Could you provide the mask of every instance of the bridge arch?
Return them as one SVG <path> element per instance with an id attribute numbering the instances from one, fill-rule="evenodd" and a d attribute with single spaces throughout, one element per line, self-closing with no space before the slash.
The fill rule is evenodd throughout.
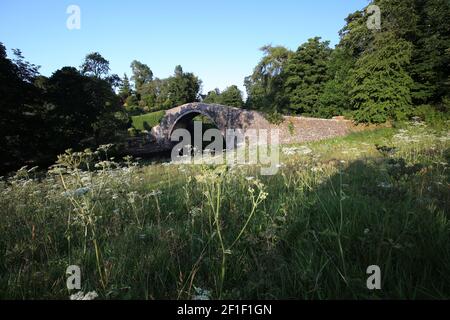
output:
<path id="1" fill-rule="evenodd" d="M 187 124 L 188 122 L 192 122 L 196 117 L 200 115 L 204 116 L 210 120 L 216 128 L 220 130 L 222 134 L 222 136 L 224 136 L 226 132 L 226 128 L 222 127 L 218 124 L 216 122 L 212 116 L 208 113 L 201 110 L 189 110 L 191 111 L 187 111 L 182 114 L 176 119 L 173 122 L 169 128 L 169 132 L 168 130 L 169 135 L 168 137 L 170 138 L 174 130 L 180 128 L 180 124 Z"/>

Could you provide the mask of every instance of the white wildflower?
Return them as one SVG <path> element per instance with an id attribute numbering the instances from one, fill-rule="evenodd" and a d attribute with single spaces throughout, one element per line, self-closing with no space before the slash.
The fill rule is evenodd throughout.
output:
<path id="1" fill-rule="evenodd" d="M 148 195 L 151 196 L 157 196 L 162 194 L 163 193 L 159 190 L 155 190 L 153 191 Z"/>
<path id="2" fill-rule="evenodd" d="M 85 294 L 81 291 L 80 291 L 75 294 L 73 294 L 70 296 L 70 300 L 93 300 L 97 298 L 98 296 L 98 294 L 94 291 L 89 292 Z"/>
<path id="3" fill-rule="evenodd" d="M 194 289 L 196 293 L 193 298 L 193 300 L 198 300 L 202 301 L 211 300 L 211 294 L 209 290 L 207 290 L 200 288 L 194 287 Z"/>
<path id="4" fill-rule="evenodd" d="M 386 182 L 382 182 L 378 184 L 378 187 L 385 189 L 389 189 L 393 187 L 392 184 Z"/>

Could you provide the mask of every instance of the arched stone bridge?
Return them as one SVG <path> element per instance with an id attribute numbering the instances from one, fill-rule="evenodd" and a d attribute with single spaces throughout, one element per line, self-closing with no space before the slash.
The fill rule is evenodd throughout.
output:
<path id="1" fill-rule="evenodd" d="M 153 127 L 151 131 L 146 137 L 138 139 L 129 139 L 127 147 L 127 153 L 134 154 L 143 154 L 161 151 L 170 150 L 174 144 L 171 140 L 171 135 L 174 130 L 178 128 L 186 128 L 197 115 L 202 115 L 210 119 L 221 132 L 225 136 L 227 129 L 280 129 L 280 143 L 284 144 L 299 143 L 346 135 L 350 130 L 352 126 L 350 121 L 338 119 L 322 119 L 303 117 L 284 117 L 284 121 L 278 125 L 269 123 L 262 114 L 256 111 L 235 108 L 216 104 L 194 103 L 190 103 L 166 111 L 165 115 L 157 126 Z"/>

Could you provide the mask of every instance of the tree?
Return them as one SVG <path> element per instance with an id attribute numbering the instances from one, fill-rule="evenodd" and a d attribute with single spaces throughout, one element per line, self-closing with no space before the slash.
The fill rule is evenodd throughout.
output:
<path id="1" fill-rule="evenodd" d="M 242 93 L 236 85 L 233 85 L 225 89 L 219 97 L 220 104 L 233 107 L 242 107 L 244 104 L 242 96 Z"/>
<path id="2" fill-rule="evenodd" d="M 340 41 L 339 46 L 351 54 L 353 58 L 357 58 L 366 50 L 370 47 L 373 40 L 373 31 L 367 28 L 367 20 L 368 18 L 365 9 L 359 10 L 349 15 L 346 19 L 346 25 L 339 32 L 340 37 Z"/>
<path id="3" fill-rule="evenodd" d="M 150 67 L 136 60 L 135 60 L 131 63 L 132 75 L 131 80 L 133 81 L 135 85 L 135 89 L 138 94 L 141 94 L 141 90 L 143 86 L 149 83 L 153 80 L 153 73 L 150 68 Z"/>
<path id="4" fill-rule="evenodd" d="M 270 45 L 266 45 L 260 49 L 264 55 L 262 59 L 254 69 L 253 74 L 245 79 L 245 85 L 247 92 L 248 99 L 247 97 L 246 107 L 253 109 L 268 111 L 269 112 L 283 109 L 285 105 L 285 100 L 282 91 L 283 80 L 281 76 L 287 61 L 293 53 L 286 48 L 281 46 L 274 47 Z"/>
<path id="5" fill-rule="evenodd" d="M 40 147 L 45 146 L 47 131 L 44 120 L 44 115 L 45 111 L 41 99 L 41 92 L 34 84 L 35 79 L 39 76 L 38 67 L 26 61 L 19 50 L 13 50 L 16 59 L 11 60 L 7 57 L 6 48 L 0 43 L 0 158 L 0 171 L 15 169 L 26 162 L 30 164 L 46 151 L 40 149 Z"/>
<path id="6" fill-rule="evenodd" d="M 323 91 L 318 100 L 318 106 L 317 115 L 321 117 L 328 118 L 344 114 L 346 111 L 351 109 L 350 104 L 350 98 L 349 93 L 351 89 L 350 77 L 351 71 L 355 63 L 355 60 L 347 49 L 338 46 L 331 54 L 327 67 L 328 76 L 329 80 L 324 84 Z"/>
<path id="7" fill-rule="evenodd" d="M 90 76 L 98 78 L 106 78 L 109 74 L 110 69 L 109 65 L 109 61 L 102 57 L 100 53 L 96 52 L 87 55 L 83 63 L 80 67 L 80 70 L 83 75 Z"/>
<path id="8" fill-rule="evenodd" d="M 132 94 L 132 91 L 130 82 L 126 73 L 125 73 L 120 85 L 119 90 L 119 96 L 121 99 L 123 104 Z"/>
<path id="9" fill-rule="evenodd" d="M 399 38 L 392 32 L 384 32 L 376 35 L 373 46 L 373 50 L 366 51 L 356 63 L 355 68 L 351 76 L 352 88 L 350 92 L 351 96 L 352 105 L 355 111 L 354 119 L 360 122 L 382 123 L 390 119 L 403 119 L 409 114 L 411 107 L 411 89 L 413 82 L 406 70 L 410 62 L 412 51 L 412 45 L 405 40 Z"/>
<path id="10" fill-rule="evenodd" d="M 220 98 L 221 93 L 220 91 L 217 87 L 215 90 L 209 91 L 207 95 L 203 100 L 204 103 L 215 104 L 219 104 L 222 102 L 220 101 L 221 97 Z"/>
<path id="11" fill-rule="evenodd" d="M 446 0 L 415 0 L 415 11 L 417 15 L 417 21 L 416 32 L 412 41 L 414 45 L 411 64 L 409 71 L 414 81 L 412 92 L 413 101 L 417 104 L 431 104 L 438 105 L 450 90 L 450 84 L 447 79 L 450 77 L 450 55 L 446 52 L 450 46 L 450 25 L 449 21 L 450 13 L 450 2 Z"/>
<path id="12" fill-rule="evenodd" d="M 192 73 L 185 73 L 181 66 L 177 66 L 174 72 L 174 76 L 167 79 L 167 94 L 166 99 L 165 106 L 170 108 L 184 104 L 197 101 L 199 100 L 199 95 L 201 87 L 201 80 Z"/>
<path id="13" fill-rule="evenodd" d="M 324 86 L 328 79 L 327 66 L 330 58 L 331 50 L 328 41 L 322 42 L 319 37 L 307 40 L 309 41 L 298 48 L 298 49 L 286 63 L 284 75 L 284 88 L 286 96 L 289 100 L 289 110 L 296 114 L 307 114 L 312 115 L 317 114 L 318 101 L 324 90 Z"/>

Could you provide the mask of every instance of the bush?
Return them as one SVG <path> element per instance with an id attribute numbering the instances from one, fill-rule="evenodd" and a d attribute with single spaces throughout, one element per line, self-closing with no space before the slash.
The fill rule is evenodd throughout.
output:
<path id="1" fill-rule="evenodd" d="M 413 113 L 414 116 L 419 117 L 424 121 L 431 126 L 435 128 L 446 128 L 446 124 L 449 119 L 448 113 L 445 113 L 438 110 L 434 107 L 430 105 L 421 105 L 417 107 L 416 107 Z"/>
<path id="2" fill-rule="evenodd" d="M 282 123 L 284 120 L 283 116 L 282 114 L 277 112 L 278 111 L 273 111 L 275 112 L 265 113 L 264 115 L 265 119 L 270 122 L 269 123 L 278 125 Z"/>

